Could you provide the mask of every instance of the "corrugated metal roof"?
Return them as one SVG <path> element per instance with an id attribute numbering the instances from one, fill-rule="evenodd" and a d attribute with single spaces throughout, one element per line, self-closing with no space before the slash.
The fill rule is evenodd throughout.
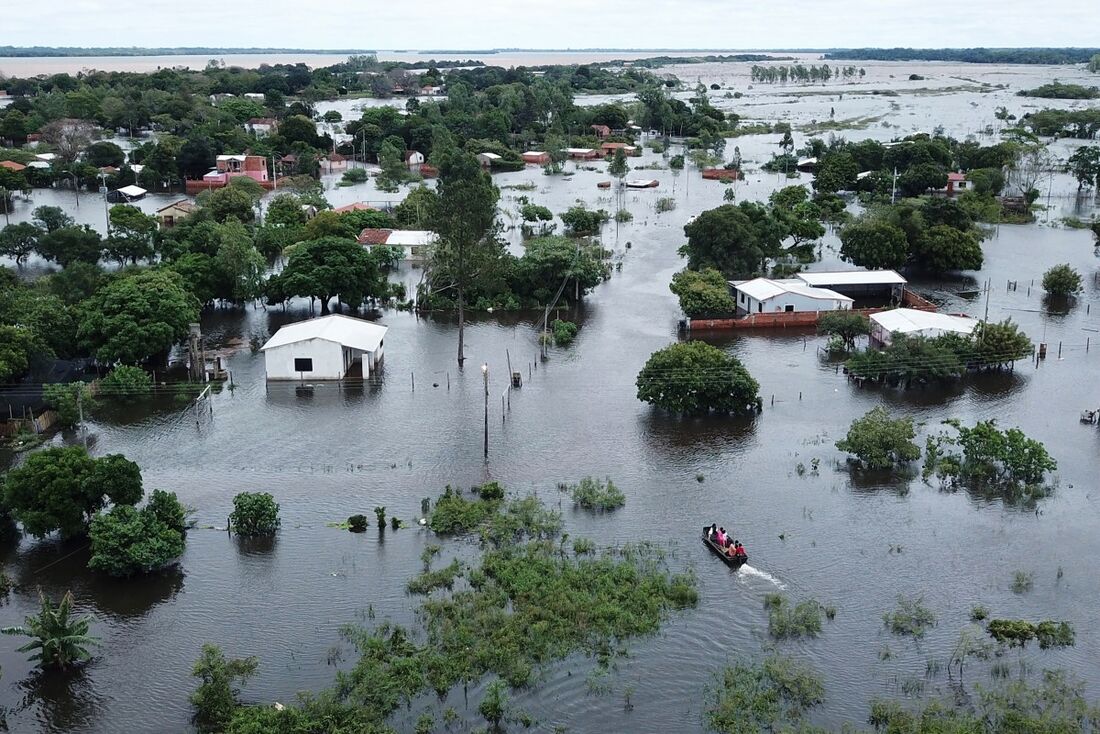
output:
<path id="1" fill-rule="evenodd" d="M 928 330 L 934 330 L 967 334 L 972 333 L 979 321 L 973 318 L 905 308 L 899 308 L 870 315 L 871 320 L 890 332 L 913 333 Z"/>
<path id="2" fill-rule="evenodd" d="M 831 290 L 820 288 L 812 287 L 796 279 L 777 279 L 757 278 L 749 281 L 731 281 L 732 285 L 739 291 L 758 301 L 765 301 L 785 293 L 791 293 L 818 300 L 829 300 L 852 301 L 853 299 Z"/>
<path id="3" fill-rule="evenodd" d="M 906 279 L 894 270 L 853 270 L 846 271 L 804 272 L 797 273 L 795 277 L 809 285 L 817 287 L 856 285 L 902 285 L 907 283 Z"/>
<path id="4" fill-rule="evenodd" d="M 316 339 L 334 342 L 358 350 L 372 352 L 377 350 L 389 327 L 368 321 L 341 315 L 329 315 L 283 326 L 262 346 L 261 351 L 296 343 Z"/>

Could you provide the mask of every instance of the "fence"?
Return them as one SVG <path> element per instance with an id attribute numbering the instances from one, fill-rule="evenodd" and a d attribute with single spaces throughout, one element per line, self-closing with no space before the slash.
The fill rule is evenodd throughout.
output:
<path id="1" fill-rule="evenodd" d="M 47 410 L 35 417 L 32 412 L 27 418 L 16 418 L 0 421 L 0 437 L 9 438 L 24 432 L 42 433 L 54 425 L 57 419 L 57 413 L 52 410 Z"/>
<path id="2" fill-rule="evenodd" d="M 737 318 L 709 319 L 687 319 L 686 328 L 690 330 L 757 328 L 795 328 L 815 326 L 823 313 L 830 313 L 830 311 L 784 312 L 756 313 Z M 904 287 L 900 306 L 913 309 L 933 312 L 937 310 L 936 305 L 914 291 Z M 893 306 L 853 309 L 850 312 L 867 316 L 894 308 Z"/>

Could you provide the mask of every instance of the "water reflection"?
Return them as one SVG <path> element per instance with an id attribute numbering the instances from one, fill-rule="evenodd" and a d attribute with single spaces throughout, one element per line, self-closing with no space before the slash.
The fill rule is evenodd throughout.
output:
<path id="1" fill-rule="evenodd" d="M 668 459 L 678 461 L 696 456 L 709 456 L 719 452 L 744 449 L 751 445 L 756 427 L 756 414 L 731 416 L 723 415 L 710 415 L 687 417 L 676 417 L 654 408 L 646 412 L 640 420 L 641 433 L 646 437 L 648 446 Z"/>
<path id="2" fill-rule="evenodd" d="M 92 672 L 88 669 L 94 666 L 94 662 L 65 672 L 51 671 L 47 673 L 37 671 L 18 683 L 18 687 L 23 695 L 20 707 L 11 713 L 33 708 L 37 722 L 43 732 L 95 731 L 97 719 L 109 700 L 95 692 L 92 686 Z"/>
<path id="3" fill-rule="evenodd" d="M 886 491 L 901 497 L 908 495 L 920 472 L 914 467 L 906 467 L 899 469 L 871 469 L 861 468 L 850 462 L 838 463 L 838 470 L 847 470 L 849 479 L 849 487 L 854 493 L 868 495 Z"/>
<path id="4" fill-rule="evenodd" d="M 235 545 L 239 554 L 243 557 L 267 557 L 273 554 L 277 546 L 277 535 L 271 535 L 267 536 L 251 537 L 234 536 Z"/>

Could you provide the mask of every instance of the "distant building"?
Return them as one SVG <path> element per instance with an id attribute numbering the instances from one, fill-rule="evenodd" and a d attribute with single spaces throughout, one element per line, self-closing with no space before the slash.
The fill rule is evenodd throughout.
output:
<path id="1" fill-rule="evenodd" d="M 187 199 L 183 199 L 157 210 L 156 215 L 161 228 L 166 229 L 173 227 L 180 221 L 186 218 L 198 210 L 198 205 Z"/>
<path id="2" fill-rule="evenodd" d="M 258 137 L 265 137 L 276 132 L 278 127 L 278 121 L 273 118 L 251 118 L 246 122 L 244 126 L 247 132 Z"/>
<path id="3" fill-rule="evenodd" d="M 611 130 L 609 126 L 600 124 L 592 124 L 591 127 L 596 137 L 601 139 L 607 137 L 611 134 Z"/>
<path id="4" fill-rule="evenodd" d="M 112 203 L 127 203 L 142 199 L 149 192 L 145 189 L 135 185 L 129 185 L 108 193 L 106 196 L 107 200 Z"/>
<path id="5" fill-rule="evenodd" d="M 12 161 L 0 161 L 0 167 L 4 168 L 13 172 L 19 172 L 25 170 L 28 166 Z"/>
<path id="6" fill-rule="evenodd" d="M 914 336 L 935 337 L 950 333 L 971 335 L 980 321 L 973 318 L 905 308 L 898 308 L 870 315 L 871 329 L 870 339 L 873 344 L 884 346 L 891 344 L 893 335 L 899 333 Z"/>
<path id="7" fill-rule="evenodd" d="M 594 160 L 600 157 L 600 151 L 589 148 L 566 148 L 565 151 L 568 156 L 572 159 L 579 160 Z"/>
<path id="8" fill-rule="evenodd" d="M 269 181 L 269 174 L 266 160 L 263 156 L 243 155 L 219 155 L 216 159 L 216 168 L 204 176 L 203 180 L 227 185 L 231 179 L 238 177 L 248 177 L 260 183 L 265 183 Z"/>
<path id="9" fill-rule="evenodd" d="M 949 196 L 968 190 L 970 185 L 965 174 L 961 172 L 951 172 L 947 174 L 947 183 L 944 189 L 941 190 Z"/>
<path id="10" fill-rule="evenodd" d="M 405 250 L 405 260 L 412 262 L 422 262 L 427 260 L 432 248 L 438 240 L 438 235 L 434 232 L 423 230 L 395 230 L 380 228 L 367 228 L 362 230 L 357 241 L 367 249 L 380 246 L 401 247 Z"/>
<path id="11" fill-rule="evenodd" d="M 613 156 L 616 150 L 622 149 L 627 156 L 636 156 L 641 155 L 640 149 L 636 146 L 620 142 L 606 142 L 601 145 L 601 150 L 604 156 Z"/>
<path id="12" fill-rule="evenodd" d="M 734 298 L 738 315 L 746 315 L 759 313 L 792 312 L 812 312 L 846 310 L 852 309 L 853 299 L 828 289 L 812 287 L 797 278 L 785 279 L 770 279 L 761 277 L 745 281 L 730 281 L 731 293 Z"/>
<path id="13" fill-rule="evenodd" d="M 425 158 L 423 154 L 418 151 L 412 150 L 406 150 L 404 156 L 405 162 L 409 169 L 416 170 L 425 163 Z"/>
<path id="14" fill-rule="evenodd" d="M 488 168 L 497 163 L 502 159 L 501 155 L 489 152 L 478 153 L 477 158 L 483 167 Z"/>
<path id="15" fill-rule="evenodd" d="M 388 327 L 368 321 L 341 315 L 329 315 L 283 326 L 261 347 L 265 360 L 266 376 L 268 380 L 339 380 L 350 377 L 368 378 L 380 367 L 384 353 L 384 340 Z"/>
<path id="16" fill-rule="evenodd" d="M 321 168 L 328 173 L 341 172 L 346 171 L 348 167 L 348 159 L 344 156 L 338 153 L 332 153 L 327 155 L 319 161 Z"/>
<path id="17" fill-rule="evenodd" d="M 839 271 L 802 272 L 795 274 L 795 278 L 811 286 L 833 290 L 852 298 L 873 300 L 880 304 L 892 301 L 901 302 L 904 297 L 907 280 L 894 270 L 849 270 Z"/>
<path id="18" fill-rule="evenodd" d="M 334 209 L 334 213 L 340 214 L 361 211 L 378 211 L 378 209 L 362 202 L 357 202 Z"/>
<path id="19" fill-rule="evenodd" d="M 522 153 L 521 158 L 526 163 L 540 165 L 545 165 L 551 163 L 551 158 L 550 153 L 538 151 L 529 151 Z"/>

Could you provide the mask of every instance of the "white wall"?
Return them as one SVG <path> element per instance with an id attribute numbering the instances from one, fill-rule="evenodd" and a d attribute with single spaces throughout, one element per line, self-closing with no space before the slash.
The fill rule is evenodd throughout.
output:
<path id="1" fill-rule="evenodd" d="M 264 352 L 267 377 L 270 380 L 295 380 L 300 379 L 311 380 L 340 379 L 344 376 L 343 349 L 340 344 L 326 340 L 314 339 L 273 348 Z M 313 372 L 299 373 L 294 370 L 294 358 L 313 358 Z"/>

